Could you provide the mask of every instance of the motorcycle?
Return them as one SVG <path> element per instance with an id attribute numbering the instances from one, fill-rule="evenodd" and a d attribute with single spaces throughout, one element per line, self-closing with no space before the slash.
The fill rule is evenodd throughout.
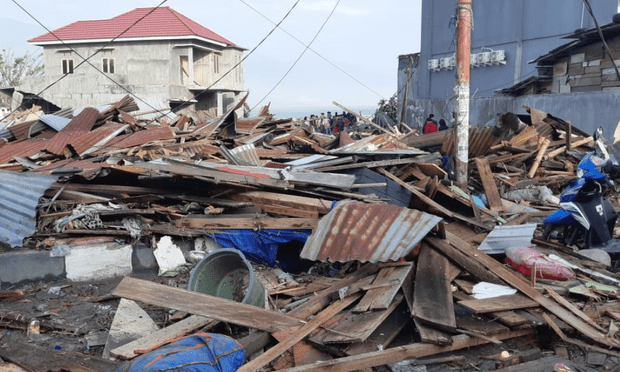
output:
<path id="1" fill-rule="evenodd" d="M 577 174 L 579 178 L 568 186 L 560 196 L 560 209 L 550 215 L 543 221 L 544 229 L 542 238 L 551 241 L 557 241 L 562 244 L 570 246 L 576 246 L 580 249 L 600 248 L 610 253 L 620 253 L 620 241 L 613 239 L 613 232 L 618 215 L 612 205 L 604 196 L 614 189 L 614 183 L 609 175 L 616 174 L 620 171 L 620 167 L 614 157 L 609 155 L 604 146 L 601 131 L 597 130 L 594 137 L 597 150 L 586 154 L 579 163 Z"/>

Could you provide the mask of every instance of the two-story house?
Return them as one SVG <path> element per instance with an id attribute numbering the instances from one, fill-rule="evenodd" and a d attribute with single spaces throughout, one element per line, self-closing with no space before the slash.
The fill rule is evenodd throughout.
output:
<path id="1" fill-rule="evenodd" d="M 116 102 L 130 91 L 137 96 L 136 103 L 146 111 L 149 107 L 167 105 L 171 107 L 187 100 L 195 102 L 195 109 L 205 110 L 215 108 L 221 113 L 234 103 L 243 90 L 244 83 L 242 61 L 244 49 L 168 7 L 153 8 L 138 8 L 110 19 L 102 20 L 78 21 L 28 41 L 32 44 L 43 47 L 44 61 L 44 75 L 27 79 L 16 89 L 24 93 L 37 94 L 42 98 L 60 107 L 96 106 Z"/>

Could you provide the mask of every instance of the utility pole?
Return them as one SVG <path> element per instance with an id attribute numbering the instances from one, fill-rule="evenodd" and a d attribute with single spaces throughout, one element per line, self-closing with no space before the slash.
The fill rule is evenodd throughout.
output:
<path id="1" fill-rule="evenodd" d="M 456 139 L 456 155 L 455 164 L 457 185 L 465 191 L 467 187 L 468 164 L 469 156 L 468 152 L 469 138 L 469 108 L 470 74 L 471 36 L 471 29 L 473 17 L 472 6 L 472 0 L 457 0 L 457 40 L 456 67 L 457 73 L 455 91 L 456 96 L 455 115 Z"/>

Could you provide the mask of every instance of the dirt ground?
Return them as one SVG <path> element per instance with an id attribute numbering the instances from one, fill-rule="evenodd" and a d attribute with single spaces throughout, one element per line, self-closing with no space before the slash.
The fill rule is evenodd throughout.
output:
<path id="1" fill-rule="evenodd" d="M 16 342 L 26 342 L 49 348 L 83 353 L 85 357 L 102 355 L 106 338 L 120 300 L 109 295 L 122 278 L 117 278 L 103 281 L 76 283 L 65 280 L 56 282 L 37 282 L 23 286 L 24 295 L 16 298 L 7 298 L 0 300 L 0 326 L 0 344 Z M 497 356 L 504 350 L 513 355 L 539 347 L 542 359 L 534 362 L 526 369 L 506 369 L 506 371 L 548 370 L 545 364 L 553 359 L 560 362 L 564 360 L 575 368 L 574 371 L 612 371 L 620 365 L 620 358 L 609 356 L 599 357 L 597 362 L 603 364 L 591 365 L 592 359 L 588 352 L 577 347 L 563 344 L 548 327 L 540 326 L 537 330 L 537 336 L 524 337 L 517 339 L 510 339 L 499 345 L 490 344 L 456 352 L 451 352 L 449 356 L 463 356 L 463 360 L 446 363 L 434 364 L 433 360 L 447 355 L 437 355 L 419 360 L 420 366 L 400 366 L 402 371 L 483 371 L 495 370 L 501 366 Z M 174 311 L 138 303 L 151 317 L 158 326 L 164 327 L 170 324 Z M 420 341 L 412 321 L 405 328 L 390 347 L 412 344 Z M 187 284 L 188 274 L 183 274 L 173 278 L 163 278 L 150 274 L 143 274 L 140 278 L 183 288 Z M 240 327 L 223 325 L 213 331 L 239 337 L 248 331 Z M 28 334 L 25 330 L 29 320 L 38 320 L 41 328 L 40 334 Z M 567 350 L 568 359 L 561 359 L 561 355 L 556 355 L 558 348 Z M 390 371 L 389 366 L 382 366 L 372 369 L 376 371 Z M 18 314 L 24 321 L 14 321 Z"/>

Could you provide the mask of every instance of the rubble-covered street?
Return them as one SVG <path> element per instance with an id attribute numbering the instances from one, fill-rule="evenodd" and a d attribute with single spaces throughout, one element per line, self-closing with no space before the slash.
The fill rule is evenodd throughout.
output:
<path id="1" fill-rule="evenodd" d="M 580 255 L 578 238 L 569 246 L 555 233 L 543 234 L 543 219 L 559 209 L 560 195 L 578 174 L 578 164 L 585 153 L 607 150 L 606 145 L 567 120 L 526 106 L 521 113 L 500 113 L 494 126 L 471 127 L 469 145 L 471 176 L 466 190 L 453 183 L 454 130 L 421 135 L 404 127 L 379 126 L 362 117 L 338 135 L 319 133 L 302 120 L 272 117 L 266 105 L 258 116 L 244 119 L 235 113 L 245 100 L 218 118 L 193 110 L 143 115 L 129 96 L 110 106 L 38 116 L 36 108 L 12 114 L 2 134 L 0 232 L 4 242 L 1 264 L 0 355 L 6 370 L 47 371 L 109 371 L 151 363 L 167 354 L 181 336 L 184 347 L 203 347 L 188 363 L 207 363 L 218 370 L 355 371 L 487 371 L 574 371 L 615 370 L 620 361 L 616 322 L 620 319 L 620 281 L 613 254 L 599 257 Z M 615 189 L 605 195 L 617 210 Z"/>

